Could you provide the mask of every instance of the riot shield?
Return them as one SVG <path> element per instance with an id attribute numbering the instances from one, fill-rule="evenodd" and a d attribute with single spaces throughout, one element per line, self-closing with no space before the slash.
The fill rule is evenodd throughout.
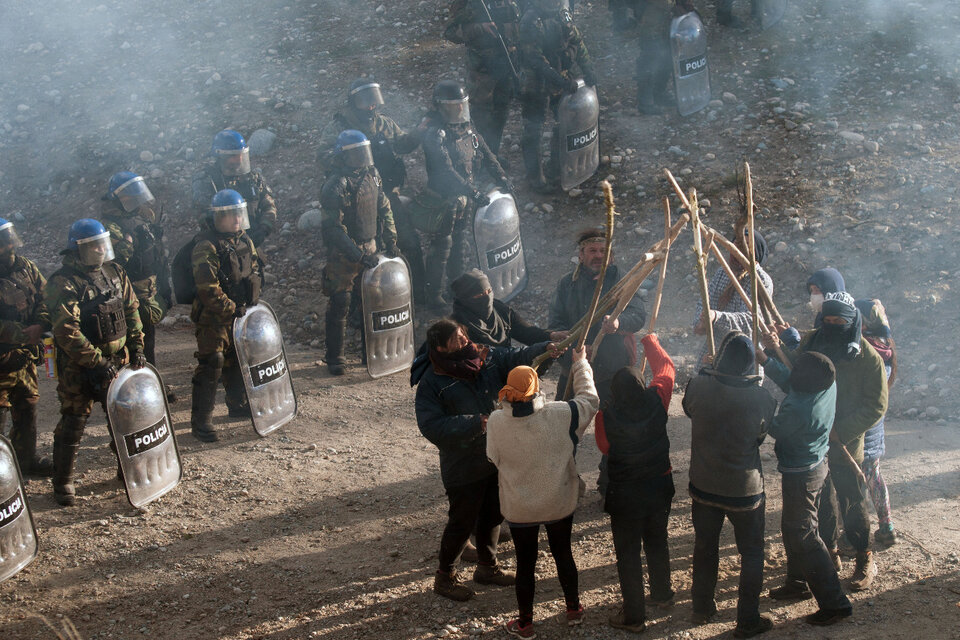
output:
<path id="1" fill-rule="evenodd" d="M 124 366 L 108 387 L 106 401 L 109 428 L 113 437 L 128 499 L 132 506 L 139 508 L 159 498 L 177 486 L 182 478 L 182 465 L 174 434 L 163 382 L 155 368 L 149 364 L 141 369 Z"/>
<path id="2" fill-rule="evenodd" d="M 787 0 L 760 0 L 759 4 L 761 29 L 765 30 L 779 22 L 784 16 L 786 10 Z"/>
<path id="3" fill-rule="evenodd" d="M 377 266 L 364 271 L 361 283 L 361 296 L 364 319 L 364 334 L 368 374 L 374 379 L 408 369 L 413 361 L 415 353 L 411 279 L 406 264 L 401 258 L 388 258 L 381 255 Z"/>
<path id="4" fill-rule="evenodd" d="M 575 93 L 566 95 L 561 99 L 558 109 L 558 136 L 554 144 L 558 154 L 557 158 L 559 170 L 561 188 L 566 191 L 577 186 L 592 176 L 599 166 L 599 104 L 596 89 L 586 86 L 583 80 L 578 80 L 578 89 Z"/>
<path id="5" fill-rule="evenodd" d="M 261 436 L 265 436 L 294 418 L 297 413 L 297 401 L 285 354 L 282 334 L 278 320 L 272 308 L 263 301 L 249 308 L 244 316 L 234 320 L 233 331 L 234 345 L 249 403 L 254 430 Z"/>
<path id="6" fill-rule="evenodd" d="M 25 496 L 22 477 L 12 445 L 5 437 L 0 436 L 0 582 L 16 574 L 31 562 L 38 555 L 38 544 L 36 531 Z"/>
<path id="7" fill-rule="evenodd" d="M 479 267 L 490 280 L 494 298 L 507 302 L 524 289 L 528 278 L 520 230 L 518 209 L 512 195 L 496 190 L 488 194 L 490 201 L 488 205 L 477 209 L 474 220 L 474 235 Z"/>
<path id="8" fill-rule="evenodd" d="M 670 38 L 673 61 L 676 96 L 680 115 L 687 116 L 704 108 L 710 103 L 711 95 L 707 57 L 707 40 L 705 30 L 697 12 L 690 12 L 672 20 L 670 30 Z"/>

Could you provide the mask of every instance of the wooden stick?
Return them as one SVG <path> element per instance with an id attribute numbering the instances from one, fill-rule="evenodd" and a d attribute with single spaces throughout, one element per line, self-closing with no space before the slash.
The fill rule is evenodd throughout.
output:
<path id="1" fill-rule="evenodd" d="M 642 269 L 633 276 L 630 283 L 626 285 L 618 291 L 617 303 L 610 315 L 610 320 L 617 319 L 636 294 L 643 282 L 652 271 L 657 261 L 660 262 L 665 258 L 663 253 L 648 253 L 644 255 L 644 261 L 648 263 L 648 268 Z M 595 338 L 591 346 L 591 351 L 595 355 L 606 334 L 599 332 Z"/>
<path id="2" fill-rule="evenodd" d="M 760 287 L 756 259 L 755 232 L 755 218 L 753 208 L 753 192 L 752 179 L 749 164 L 744 161 L 746 192 L 746 198 L 748 233 L 748 247 L 752 287 L 751 298 L 753 341 L 756 348 L 760 343 L 760 309 L 758 288 Z M 759 374 L 760 364 L 755 362 L 755 373 Z"/>
<path id="3" fill-rule="evenodd" d="M 703 224 L 704 228 L 715 233 L 715 241 L 720 244 L 723 248 L 730 252 L 745 269 L 749 269 L 750 264 L 748 259 L 735 244 L 713 229 Z M 777 323 L 784 324 L 783 318 L 780 314 L 769 293 L 762 285 L 759 289 L 760 298 L 774 317 Z"/>
<path id="4" fill-rule="evenodd" d="M 664 213 L 664 241 L 666 245 L 663 260 L 660 265 L 660 271 L 659 278 L 648 327 L 648 331 L 652 333 L 655 329 L 659 313 L 666 274 L 670 247 L 671 215 L 670 205 L 668 197 L 664 196 L 662 202 Z M 641 349 L 639 368 L 642 377 L 647 363 L 645 350 Z"/>
<path id="5" fill-rule="evenodd" d="M 700 228 L 699 210 L 695 190 L 690 191 L 690 200 L 685 203 L 689 206 L 692 219 L 694 242 L 694 251 L 696 263 L 697 276 L 700 289 L 702 308 L 702 312 L 706 317 L 706 330 L 708 350 L 712 360 L 715 355 L 715 344 L 712 324 L 710 317 L 709 291 L 706 276 L 706 258 L 703 252 Z"/>

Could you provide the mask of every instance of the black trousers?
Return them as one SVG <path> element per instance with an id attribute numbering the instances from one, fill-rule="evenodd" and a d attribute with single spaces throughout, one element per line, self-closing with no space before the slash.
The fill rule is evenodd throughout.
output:
<path id="1" fill-rule="evenodd" d="M 530 526 L 511 526 L 511 533 L 514 543 L 517 559 L 516 594 L 521 622 L 526 622 L 532 619 L 535 590 L 535 573 L 538 554 L 538 547 L 540 524 Z M 568 517 L 550 524 L 543 525 L 546 530 L 549 547 L 555 563 L 568 610 L 575 610 L 580 607 L 578 583 L 578 572 L 571 547 L 573 512 Z"/>
<path id="2" fill-rule="evenodd" d="M 865 494 L 866 487 L 856 473 L 852 465 L 846 462 L 832 448 L 828 457 L 829 471 L 825 481 L 818 511 L 820 536 L 829 549 L 837 549 L 839 539 L 839 522 L 842 521 L 847 538 L 858 553 L 866 552 L 869 548 L 870 537 L 868 512 Z"/>
<path id="3" fill-rule="evenodd" d="M 645 551 L 646 555 L 651 599 L 664 602 L 673 597 L 670 578 L 670 562 L 668 544 L 668 519 L 671 508 L 668 504 L 665 509 L 649 513 L 636 515 L 611 515 L 611 526 L 616 554 L 618 572 L 622 595 L 625 620 L 626 624 L 640 624 L 646 620 L 645 611 L 644 584 L 641 555 Z"/>
<path id="4" fill-rule="evenodd" d="M 817 510 L 820 502 L 820 495 L 828 470 L 826 461 L 822 461 L 816 468 L 804 472 L 786 473 L 782 474 L 782 490 L 783 500 L 781 524 L 783 541 L 787 558 L 787 586 L 803 587 L 804 582 L 808 585 L 821 609 L 840 609 L 852 606 L 843 591 L 829 552 L 818 532 Z"/>
<path id="5" fill-rule="evenodd" d="M 479 481 L 446 489 L 449 502 L 448 520 L 442 535 L 439 556 L 439 570 L 446 572 L 453 571 L 471 534 L 475 534 L 479 564 L 496 565 L 496 544 L 499 537 L 500 524 L 503 520 L 500 510 L 498 482 L 498 475 L 494 475 Z"/>
<path id="6" fill-rule="evenodd" d="M 764 524 L 765 496 L 757 507 L 748 511 L 733 511 L 692 500 L 692 519 L 695 531 L 695 543 L 693 561 L 692 603 L 694 612 L 709 615 L 717 610 L 714 598 L 719 566 L 719 541 L 724 519 L 729 519 L 733 526 L 737 548 L 741 561 L 738 594 L 737 625 L 741 627 L 751 627 L 759 621 L 759 598 L 762 587 L 764 555 Z"/>

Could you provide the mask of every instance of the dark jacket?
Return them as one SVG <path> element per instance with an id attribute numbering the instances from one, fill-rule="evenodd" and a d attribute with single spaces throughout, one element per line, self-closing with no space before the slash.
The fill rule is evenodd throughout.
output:
<path id="1" fill-rule="evenodd" d="M 493 300 L 494 313 L 498 315 L 503 324 L 506 335 L 506 339 L 496 343 L 492 342 L 486 327 L 481 325 L 481 319 L 476 315 L 454 301 L 451 317 L 466 328 L 468 337 L 471 341 L 496 347 L 511 347 L 511 339 L 526 345 L 550 341 L 550 333 L 529 323 L 505 303 L 499 300 Z"/>
<path id="2" fill-rule="evenodd" d="M 418 426 L 422 434 L 439 449 L 441 478 L 445 487 L 455 487 L 481 480 L 497 473 L 496 467 L 486 458 L 486 436 L 482 430 L 482 417 L 491 414 L 496 408 L 498 393 L 505 383 L 510 370 L 517 366 L 531 364 L 535 358 L 546 350 L 547 342 L 518 349 L 492 348 L 478 377 L 472 382 L 437 373 L 430 361 L 426 345 L 419 350 L 411 369 L 411 386 L 417 385 L 415 404 Z"/>
<path id="3" fill-rule="evenodd" d="M 792 390 L 789 383 L 790 371 L 775 358 L 769 358 L 764 372 L 787 394 L 769 428 L 769 434 L 776 439 L 775 450 L 778 461 L 778 469 L 782 472 L 808 471 L 820 463 L 826 455 L 829 447 L 829 435 L 835 416 L 837 391 L 835 382 L 826 390 L 814 393 L 804 393 Z"/>

